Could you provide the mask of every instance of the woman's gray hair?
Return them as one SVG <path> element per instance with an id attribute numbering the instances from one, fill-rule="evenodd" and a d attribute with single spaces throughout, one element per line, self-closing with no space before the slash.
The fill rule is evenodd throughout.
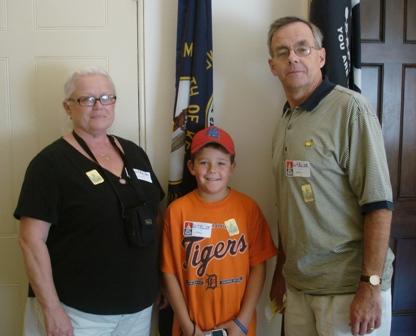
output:
<path id="1" fill-rule="evenodd" d="M 116 94 L 115 90 L 115 86 L 112 79 L 108 73 L 108 72 L 101 68 L 92 66 L 94 67 L 89 67 L 73 72 L 72 74 L 65 83 L 64 86 L 64 94 L 65 100 L 69 99 L 75 90 L 76 88 L 75 86 L 76 82 L 80 77 L 92 75 L 102 75 L 108 80 L 112 87 L 114 92 L 112 93 Z"/>
<path id="2" fill-rule="evenodd" d="M 282 27 L 292 23 L 300 22 L 306 24 L 311 30 L 314 38 L 315 44 L 314 48 L 322 48 L 323 36 L 322 32 L 320 30 L 317 26 L 310 22 L 301 18 L 293 16 L 287 16 L 278 19 L 273 22 L 270 26 L 268 33 L 268 47 L 270 56 L 273 56 L 273 52 L 271 48 L 271 43 L 274 33 Z"/>

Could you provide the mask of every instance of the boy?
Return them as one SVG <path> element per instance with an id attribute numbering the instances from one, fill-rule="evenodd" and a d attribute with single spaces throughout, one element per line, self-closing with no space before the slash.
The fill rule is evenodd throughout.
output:
<path id="1" fill-rule="evenodd" d="M 167 295 L 175 313 L 173 328 L 173 335 L 202 336 L 214 329 L 226 329 L 229 336 L 246 335 L 255 335 L 256 325 L 255 310 L 265 279 L 266 260 L 274 256 L 276 252 L 266 220 L 256 203 L 247 196 L 227 187 L 235 165 L 234 159 L 235 155 L 234 144 L 229 134 L 217 127 L 211 126 L 196 133 L 191 144 L 191 159 L 187 162 L 190 172 L 197 180 L 197 189 L 173 202 L 166 211 L 163 233 L 162 269 Z"/>

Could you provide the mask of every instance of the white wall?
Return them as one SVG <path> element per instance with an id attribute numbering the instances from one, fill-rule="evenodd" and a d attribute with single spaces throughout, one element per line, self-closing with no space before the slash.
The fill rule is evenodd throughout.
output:
<path id="1" fill-rule="evenodd" d="M 257 200 L 270 224 L 274 237 L 277 235 L 274 207 L 274 194 L 271 170 L 271 139 L 273 130 L 285 100 L 278 80 L 271 75 L 267 62 L 266 34 L 269 24 L 279 16 L 294 15 L 306 17 L 309 0 L 212 0 L 213 18 L 214 92 L 215 124 L 228 130 L 235 140 L 237 168 L 232 180 L 233 187 L 248 194 Z M 168 164 L 170 145 L 171 119 L 174 101 L 176 30 L 177 1 L 155 0 L 145 0 L 145 102 L 146 124 L 146 148 L 153 165 L 165 188 L 167 188 Z M 280 319 L 276 318 L 269 323 L 264 317 L 264 307 L 267 301 L 274 260 L 269 265 L 268 278 L 258 310 L 258 335 L 279 335 Z"/>

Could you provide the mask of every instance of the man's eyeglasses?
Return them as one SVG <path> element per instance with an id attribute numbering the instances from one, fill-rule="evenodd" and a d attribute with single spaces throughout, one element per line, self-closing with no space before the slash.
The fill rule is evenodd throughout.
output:
<path id="1" fill-rule="evenodd" d="M 298 44 L 300 45 L 296 45 L 292 48 L 282 47 L 276 49 L 273 56 L 279 59 L 286 59 L 290 56 L 290 51 L 293 50 L 296 55 L 300 57 L 306 57 L 310 55 L 313 48 L 314 49 L 320 49 L 315 47 L 303 44 Z"/>
<path id="2" fill-rule="evenodd" d="M 86 106 L 91 107 L 95 105 L 98 100 L 103 105 L 111 105 L 115 104 L 117 96 L 113 95 L 109 95 L 105 94 L 106 95 L 101 95 L 100 97 L 88 96 L 82 96 L 76 99 L 70 98 L 67 100 L 76 102 L 81 106 Z"/>

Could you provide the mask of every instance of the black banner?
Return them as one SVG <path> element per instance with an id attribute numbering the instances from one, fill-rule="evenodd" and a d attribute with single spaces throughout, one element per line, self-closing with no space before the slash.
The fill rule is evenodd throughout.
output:
<path id="1" fill-rule="evenodd" d="M 323 46 L 326 50 L 326 64 L 323 70 L 323 74 L 327 76 L 332 82 L 352 89 L 359 92 L 361 91 L 361 69 L 360 24 L 360 0 L 312 0 L 310 7 L 310 21 L 320 28 L 324 36 Z"/>
<path id="2" fill-rule="evenodd" d="M 177 42 L 176 65 L 176 98 L 173 119 L 173 129 L 171 146 L 168 197 L 168 203 L 192 190 L 196 187 L 194 178 L 187 169 L 186 163 L 189 158 L 189 150 L 193 135 L 198 131 L 213 123 L 213 107 L 212 103 L 213 81 L 212 26 L 211 0 L 178 0 L 178 9 Z"/>

